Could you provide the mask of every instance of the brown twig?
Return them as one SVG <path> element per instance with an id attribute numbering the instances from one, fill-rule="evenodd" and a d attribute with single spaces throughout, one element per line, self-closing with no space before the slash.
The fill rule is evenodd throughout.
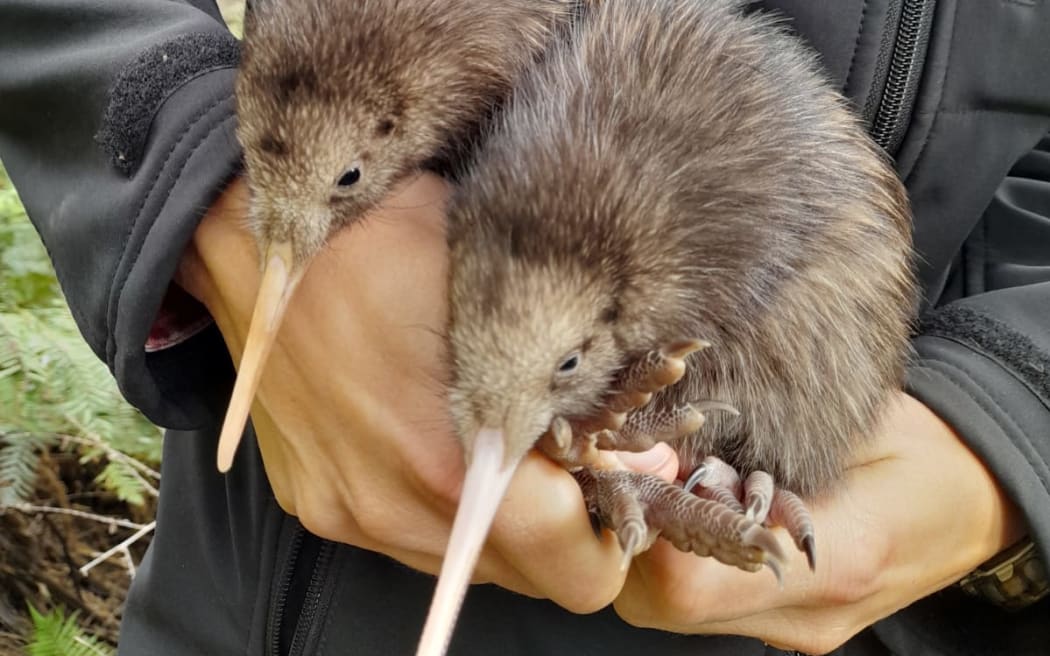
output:
<path id="1" fill-rule="evenodd" d="M 26 503 L 19 503 L 0 508 L 0 509 L 9 508 L 26 514 L 49 513 L 72 516 L 127 529 L 140 530 L 146 526 L 152 526 L 153 523 L 145 525 L 118 518 L 104 516 L 93 513 L 73 509 L 48 506 L 42 506 Z"/>
<path id="2" fill-rule="evenodd" d="M 133 534 L 121 542 L 107 550 L 101 553 L 91 561 L 80 568 L 79 570 L 82 575 L 86 575 L 89 571 L 99 564 L 107 560 L 114 555 L 123 551 L 126 552 L 128 547 L 155 529 L 156 522 L 154 521 L 142 527 Z M 130 553 L 127 554 L 129 565 L 129 574 L 133 578 L 135 574 L 134 566 L 131 563 Z"/>

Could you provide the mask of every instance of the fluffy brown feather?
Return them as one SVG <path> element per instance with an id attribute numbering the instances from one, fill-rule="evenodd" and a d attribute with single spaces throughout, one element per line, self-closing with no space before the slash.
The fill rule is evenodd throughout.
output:
<path id="1" fill-rule="evenodd" d="M 291 241 L 297 265 L 319 251 L 330 232 L 349 224 L 387 195 L 393 184 L 428 161 L 456 151 L 473 137 L 478 127 L 507 94 L 513 81 L 546 46 L 551 34 L 567 21 L 575 5 L 569 0 L 259 0 L 247 12 L 243 57 L 236 89 L 240 136 L 252 198 L 251 226 L 260 244 Z M 361 177 L 350 186 L 337 184 L 354 167 Z"/>
<path id="2" fill-rule="evenodd" d="M 715 398 L 738 407 L 741 417 L 712 415 L 700 431 L 678 445 L 684 468 L 717 454 L 744 473 L 761 468 L 773 474 L 779 485 L 805 495 L 821 492 L 840 479 L 849 451 L 866 438 L 890 391 L 900 387 L 915 293 L 911 269 L 910 214 L 902 184 L 836 91 L 824 79 L 812 54 L 768 17 L 743 14 L 740 3 L 723 0 L 619 0 L 599 3 L 521 82 L 454 199 L 450 212 L 452 407 L 461 435 L 521 416 L 520 450 L 530 447 L 554 416 L 583 416 L 599 407 L 619 367 L 652 348 L 682 337 L 707 339 L 715 346 L 692 356 L 686 378 L 654 399 L 658 405 Z M 582 359 L 570 376 L 558 369 L 573 353 Z"/>

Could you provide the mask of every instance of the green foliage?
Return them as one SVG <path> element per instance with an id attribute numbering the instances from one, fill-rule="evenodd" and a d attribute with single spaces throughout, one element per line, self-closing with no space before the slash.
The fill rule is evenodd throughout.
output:
<path id="1" fill-rule="evenodd" d="M 77 613 L 66 615 L 62 608 L 56 609 L 45 615 L 30 606 L 29 611 L 34 627 L 32 638 L 27 650 L 28 656 L 114 656 L 115 652 L 112 648 L 82 631 L 77 624 Z"/>
<path id="2" fill-rule="evenodd" d="M 79 448 L 82 461 L 97 459 L 105 455 L 105 447 L 147 463 L 158 463 L 160 458 L 160 432 L 124 402 L 108 370 L 83 343 L 66 308 L 37 308 L 0 313 L 0 434 L 5 444 L 0 449 L 0 504 L 26 499 L 33 486 L 25 479 L 35 470 L 35 452 L 39 447 L 56 442 L 60 436 L 78 436 L 95 445 Z M 98 481 L 128 503 L 142 504 L 146 490 L 142 480 L 131 473 L 129 465 L 111 461 Z"/>
<path id="3" fill-rule="evenodd" d="M 142 462 L 154 468 L 160 460 L 161 432 L 124 401 L 106 367 L 85 344 L 61 294 L 46 251 L 0 164 L 0 507 L 32 501 L 43 451 L 59 448 L 76 452 L 81 462 L 98 461 L 106 463 L 94 482 L 130 505 L 142 505 L 155 490 L 155 476 Z M 34 632 L 27 653 L 31 656 L 112 656 L 112 648 L 78 628 L 76 612 L 68 616 L 60 609 L 44 615 L 30 608 Z"/>
<path id="4" fill-rule="evenodd" d="M 32 495 L 39 461 L 39 451 L 43 444 L 43 440 L 31 435 L 12 433 L 0 436 L 0 506 L 12 505 L 26 500 Z"/>
<path id="5" fill-rule="evenodd" d="M 232 33 L 239 39 L 243 33 L 244 5 L 244 0 L 219 0 L 219 7 L 224 19 Z"/>
<path id="6" fill-rule="evenodd" d="M 32 226 L 27 219 L 16 192 L 9 182 L 0 164 L 0 310 L 15 307 L 55 307 L 61 305 L 61 296 L 45 250 Z"/>
<path id="7" fill-rule="evenodd" d="M 85 345 L 61 296 L 47 254 L 18 201 L 17 196 L 0 167 L 0 506 L 26 500 L 31 493 L 40 449 L 57 443 L 64 435 L 82 439 L 75 444 L 83 462 L 108 457 L 107 448 L 154 466 L 160 459 L 160 432 L 123 400 L 107 368 Z M 111 460 L 97 481 L 129 503 L 142 504 L 147 490 L 146 484 L 127 463 Z"/>
<path id="8" fill-rule="evenodd" d="M 116 460 L 108 463 L 96 479 L 99 484 L 115 493 L 121 500 L 133 505 L 142 505 L 145 501 L 143 478 L 131 465 L 124 461 Z"/>

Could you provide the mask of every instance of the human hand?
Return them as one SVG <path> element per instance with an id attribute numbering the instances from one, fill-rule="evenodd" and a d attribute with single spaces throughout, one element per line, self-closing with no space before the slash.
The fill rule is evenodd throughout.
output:
<path id="1" fill-rule="evenodd" d="M 631 624 L 690 634 L 730 634 L 752 636 L 779 647 L 820 654 L 833 650 L 866 627 L 917 600 L 951 584 L 1023 535 L 1024 529 L 1019 513 L 981 462 L 937 416 L 915 399 L 902 393 L 890 405 L 873 441 L 849 470 L 844 486 L 826 497 L 810 503 L 817 535 L 817 572 L 809 572 L 803 555 L 795 550 L 781 590 L 769 573 L 750 574 L 678 551 L 662 540 L 634 560 L 623 591 L 615 603 L 616 611 Z M 787 535 L 778 529 L 781 540 L 790 545 Z"/>
<path id="2" fill-rule="evenodd" d="M 447 286 L 443 209 L 448 190 L 439 178 L 425 174 L 400 187 L 383 207 L 333 237 L 328 248 L 316 258 L 295 294 L 262 377 L 251 414 L 267 474 L 279 504 L 315 535 L 381 552 L 420 570 L 438 572 L 465 472 L 462 449 L 453 436 L 444 400 L 444 330 Z M 619 571 L 620 550 L 611 536 L 594 539 L 574 478 L 542 456 L 531 454 L 521 465 L 504 500 L 475 573 L 476 581 L 490 581 L 531 596 L 546 597 L 573 611 L 591 611 L 607 605 L 619 591 L 625 574 Z M 248 198 L 245 185 L 238 180 L 222 195 L 202 222 L 182 262 L 177 282 L 209 307 L 236 361 L 241 355 L 259 280 L 257 253 L 244 222 Z M 669 449 L 662 447 L 634 465 L 672 478 L 678 467 Z"/>

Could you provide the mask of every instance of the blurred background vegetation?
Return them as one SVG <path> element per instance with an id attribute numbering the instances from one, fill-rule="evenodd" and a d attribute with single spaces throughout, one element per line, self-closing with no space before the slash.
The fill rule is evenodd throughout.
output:
<path id="1" fill-rule="evenodd" d="M 34 656 L 96 656 L 114 654 L 125 593 L 151 536 L 160 468 L 161 432 L 123 401 L 110 374 L 83 341 L 66 306 L 46 252 L 0 162 L 0 655 L 27 654 Z M 219 5 L 236 35 L 241 33 L 244 0 L 219 0 Z"/>

